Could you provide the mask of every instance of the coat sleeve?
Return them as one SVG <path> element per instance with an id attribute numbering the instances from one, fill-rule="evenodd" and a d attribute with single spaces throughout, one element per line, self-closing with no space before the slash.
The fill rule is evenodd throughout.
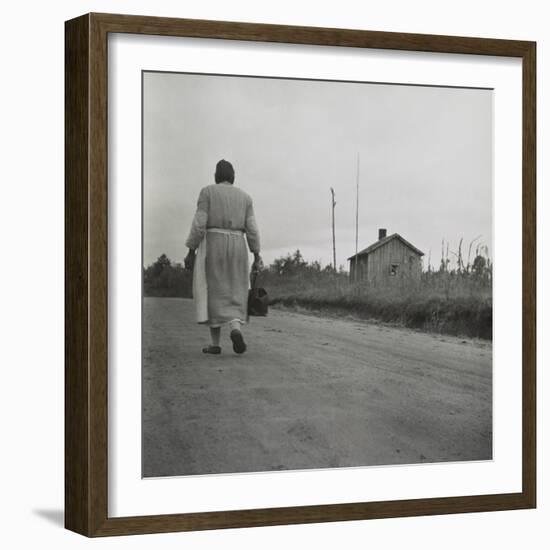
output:
<path id="1" fill-rule="evenodd" d="M 252 253 L 260 253 L 260 238 L 258 229 L 254 213 L 253 204 L 252 199 L 249 199 L 247 207 L 245 223 L 245 231 L 249 248 Z"/>
<path id="2" fill-rule="evenodd" d="M 206 188 L 203 188 L 199 195 L 196 212 L 193 219 L 188 237 L 186 241 L 186 245 L 189 249 L 194 250 L 198 247 L 206 232 L 208 219 L 209 197 Z"/>

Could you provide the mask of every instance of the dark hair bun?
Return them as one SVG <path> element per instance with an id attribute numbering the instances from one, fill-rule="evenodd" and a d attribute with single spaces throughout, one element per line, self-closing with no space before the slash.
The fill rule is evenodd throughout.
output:
<path id="1" fill-rule="evenodd" d="M 227 182 L 234 183 L 235 172 L 232 164 L 224 159 L 223 159 L 218 162 L 216 166 L 215 179 L 216 183 L 227 181 Z"/>

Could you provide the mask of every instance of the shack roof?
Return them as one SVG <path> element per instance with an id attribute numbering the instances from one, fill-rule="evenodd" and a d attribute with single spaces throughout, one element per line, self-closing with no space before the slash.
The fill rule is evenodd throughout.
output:
<path id="1" fill-rule="evenodd" d="M 350 260 L 358 256 L 366 255 L 383 246 L 387 244 L 394 239 L 399 239 L 403 244 L 409 248 L 415 253 L 420 256 L 424 256 L 424 253 L 414 246 L 400 235 L 398 233 L 394 233 L 379 240 L 362 250 L 347 259 Z"/>

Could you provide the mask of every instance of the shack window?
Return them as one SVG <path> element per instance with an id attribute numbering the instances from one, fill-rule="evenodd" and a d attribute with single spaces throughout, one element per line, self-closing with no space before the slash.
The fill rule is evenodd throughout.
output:
<path id="1" fill-rule="evenodd" d="M 390 275 L 392 276 L 396 276 L 398 273 L 399 264 L 391 264 L 390 269 Z"/>

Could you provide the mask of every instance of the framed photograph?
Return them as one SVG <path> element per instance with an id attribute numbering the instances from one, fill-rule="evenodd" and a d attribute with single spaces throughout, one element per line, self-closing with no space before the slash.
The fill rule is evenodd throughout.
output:
<path id="1" fill-rule="evenodd" d="M 103 14 L 88 14 L 66 22 L 66 198 L 65 527 L 86 537 L 518 509 L 536 507 L 535 204 L 536 113 L 535 42 Z"/>

